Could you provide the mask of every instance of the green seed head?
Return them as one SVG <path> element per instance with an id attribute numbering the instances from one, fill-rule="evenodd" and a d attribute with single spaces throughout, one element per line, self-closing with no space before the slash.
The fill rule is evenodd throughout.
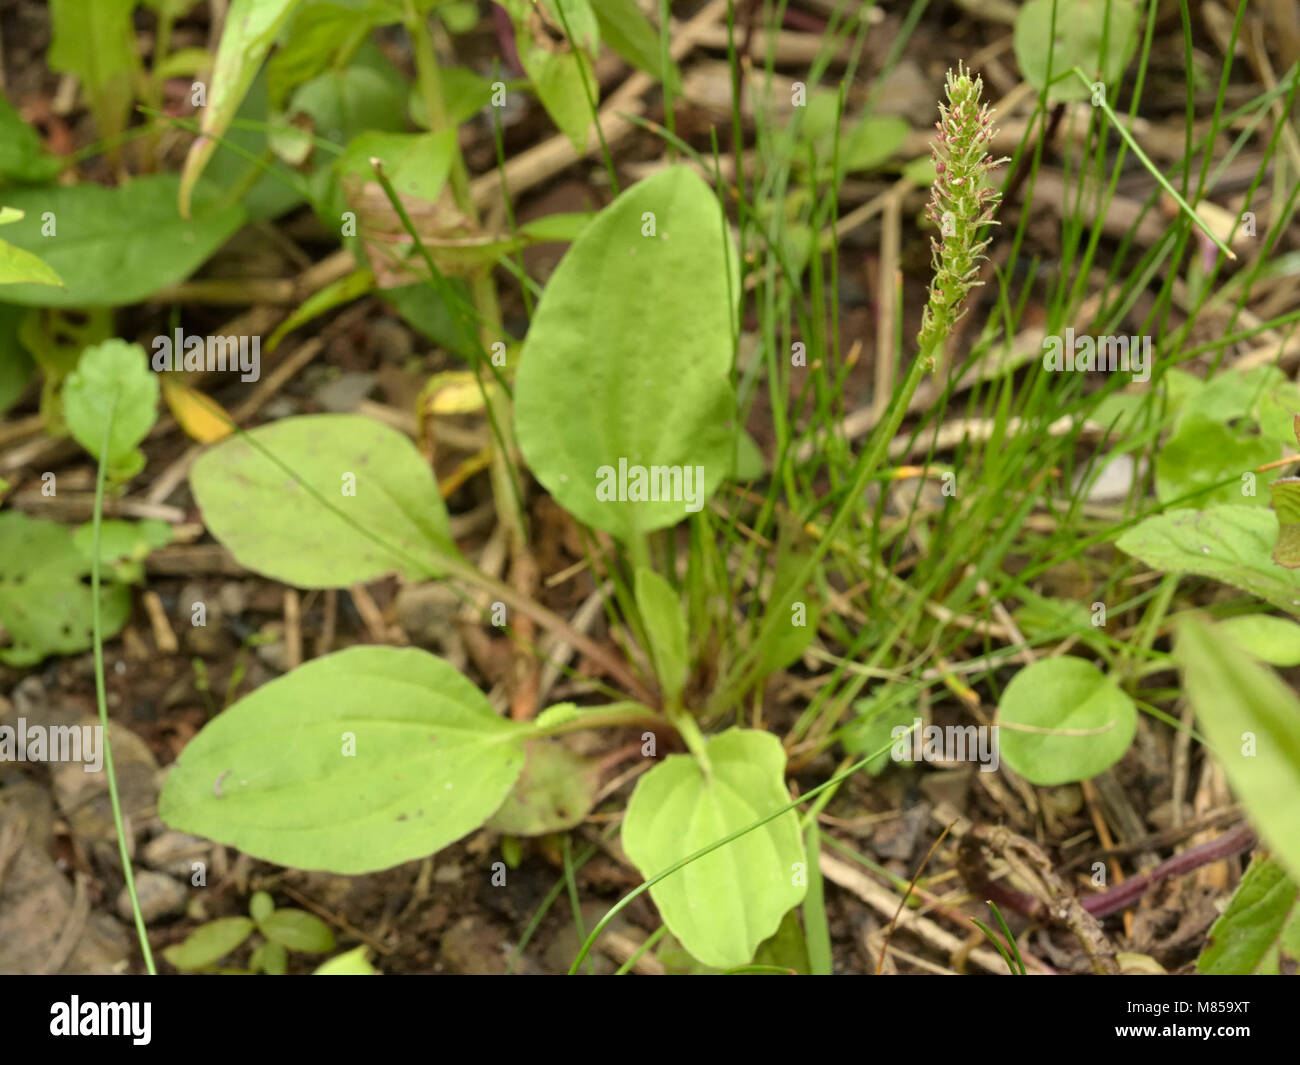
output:
<path id="1" fill-rule="evenodd" d="M 984 226 L 997 224 L 993 217 L 1001 198 L 1000 192 L 986 184 L 986 175 L 1006 159 L 990 159 L 986 150 L 995 132 L 990 109 L 981 102 L 982 82 L 959 63 L 958 73 L 947 72 L 947 106 L 939 103 L 940 117 L 932 150 L 936 173 L 927 214 L 940 230 L 940 236 L 932 239 L 933 279 L 918 341 L 923 353 L 935 349 L 963 314 L 962 304 L 970 289 L 978 283 L 978 265 L 990 240 L 978 238 Z"/>

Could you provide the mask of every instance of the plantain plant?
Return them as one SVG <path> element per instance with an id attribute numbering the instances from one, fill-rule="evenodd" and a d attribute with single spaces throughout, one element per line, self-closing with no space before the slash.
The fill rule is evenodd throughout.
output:
<path id="1" fill-rule="evenodd" d="M 542 773 L 524 771 L 546 738 L 583 728 L 636 726 L 648 755 L 675 732 L 687 753 L 671 754 L 639 778 L 621 827 L 624 851 L 648 878 L 728 835 L 736 837 L 650 889 L 666 925 L 698 960 L 722 969 L 746 964 L 805 893 L 805 850 L 785 784 L 786 755 L 780 740 L 762 729 L 731 727 L 706 736 L 705 691 L 697 681 L 702 634 L 691 627 L 690 591 L 666 559 L 671 528 L 688 519 L 707 535 L 707 503 L 734 469 L 740 430 L 733 379 L 741 284 L 738 255 L 717 195 L 690 168 L 673 165 L 623 192 L 586 227 L 549 281 L 522 347 L 514 391 L 513 434 L 534 476 L 576 520 L 615 539 L 632 594 L 621 603 L 625 623 L 639 638 L 653 677 L 640 677 L 627 660 L 611 673 L 633 696 L 597 708 L 551 707 L 531 721 L 506 720 L 453 666 L 422 650 L 358 646 L 314 660 L 251 693 L 210 722 L 179 757 L 161 794 L 162 820 L 280 864 L 352 874 L 429 855 L 487 822 Z M 302 588 L 344 587 L 396 572 L 409 581 L 440 579 L 499 598 L 499 607 L 545 615 L 466 562 L 453 541 L 439 487 L 414 446 L 396 431 L 359 416 L 288 417 L 211 447 L 194 465 L 190 484 L 207 526 L 245 568 Z M 938 220 L 954 219 L 935 246 L 936 277 L 915 361 L 902 394 L 857 463 L 854 488 L 834 520 L 846 522 L 933 357 L 961 311 L 998 197 L 984 180 L 991 126 L 978 81 L 962 70 L 950 76 L 936 152 Z M 798 598 L 817 560 L 797 559 L 790 579 L 775 582 L 755 644 L 735 651 L 750 686 L 799 655 L 813 634 Z M 743 682 L 726 692 L 733 714 L 749 688 Z"/>

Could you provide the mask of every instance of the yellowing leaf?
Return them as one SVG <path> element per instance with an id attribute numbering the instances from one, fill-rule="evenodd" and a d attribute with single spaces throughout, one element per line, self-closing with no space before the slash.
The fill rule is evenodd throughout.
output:
<path id="1" fill-rule="evenodd" d="M 201 443 L 212 443 L 224 439 L 233 432 L 232 419 L 216 401 L 189 387 L 164 375 L 162 381 L 163 394 L 171 413 L 184 432 L 192 439 Z"/>
<path id="2" fill-rule="evenodd" d="M 437 374 L 430 378 L 423 391 L 424 400 L 423 409 L 428 415 L 451 415 L 475 413 L 484 409 L 484 393 L 474 373 L 467 371 L 450 371 Z"/>

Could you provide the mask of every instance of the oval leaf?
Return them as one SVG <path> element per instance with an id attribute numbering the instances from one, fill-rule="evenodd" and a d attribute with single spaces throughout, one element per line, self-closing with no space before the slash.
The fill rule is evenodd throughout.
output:
<path id="1" fill-rule="evenodd" d="M 528 742 L 525 766 L 509 796 L 487 824 L 495 831 L 518 836 L 537 836 L 570 828 L 580 823 L 593 806 L 599 786 L 600 771 L 597 763 L 584 758 L 557 742 L 540 739 Z"/>
<path id="2" fill-rule="evenodd" d="M 1174 654 L 1181 667 L 1186 695 L 1232 786 L 1277 857 L 1294 878 L 1300 879 L 1300 806 L 1292 798 L 1300 792 L 1300 699 L 1272 670 L 1252 660 L 1216 627 L 1212 628 L 1190 616 L 1179 627 Z"/>
<path id="3" fill-rule="evenodd" d="M 698 850 L 744 828 L 790 802 L 784 782 L 785 753 L 779 741 L 769 733 L 732 728 L 712 739 L 706 747 L 713 771 L 707 779 L 693 756 L 672 755 L 641 778 L 629 802 L 621 834 L 624 850 L 644 876 L 651 877 Z M 775 933 L 784 914 L 801 901 L 806 888 L 795 885 L 794 866 L 805 859 L 796 816 L 792 810 L 697 860 L 649 889 L 667 927 L 700 962 L 725 970 L 750 963 L 759 944 Z"/>
<path id="4" fill-rule="evenodd" d="M 1069 657 L 1043 659 L 1021 670 L 1007 685 L 998 712 L 998 739 L 1002 756 L 1013 770 L 1034 784 L 1052 786 L 1090 779 L 1116 763 L 1130 745 L 1136 730 L 1136 709 L 1130 697 L 1087 660 Z M 1008 727 L 1014 724 L 1047 731 L 1022 731 Z"/>
<path id="5" fill-rule="evenodd" d="M 288 950 L 306 953 L 325 953 L 335 948 L 333 932 L 324 921 L 312 914 L 296 909 L 278 909 L 257 924 L 260 932 L 272 942 Z"/>
<path id="6" fill-rule="evenodd" d="M 255 691 L 213 719 L 185 749 L 164 784 L 158 814 L 171 827 L 234 846 L 251 855 L 286 866 L 348 874 L 370 872 L 429 855 L 476 828 L 500 806 L 523 768 L 525 726 L 499 718 L 475 686 L 450 665 L 421 650 L 358 646 L 313 661 Z"/>
<path id="7" fill-rule="evenodd" d="M 254 922 L 249 918 L 240 916 L 214 920 L 198 927 L 182 943 L 165 949 L 163 954 L 167 961 L 175 967 L 184 971 L 199 969 L 212 964 L 238 947 L 254 929 Z"/>
<path id="8" fill-rule="evenodd" d="M 329 414 L 290 418 L 255 429 L 244 436 L 228 439 L 198 458 L 189 481 L 208 528 L 245 567 L 279 580 L 305 588 L 338 587 L 367 582 L 397 570 L 413 580 L 440 575 L 447 560 L 455 557 L 446 510 L 432 473 L 414 446 L 402 433 L 362 416 Z M 292 475 L 254 444 L 277 457 Z"/>
<path id="9" fill-rule="evenodd" d="M 626 191 L 592 221 L 567 253 L 548 284 L 523 345 L 516 385 L 516 426 L 520 447 L 535 475 L 560 504 L 585 523 L 624 538 L 674 524 L 701 508 L 732 467 L 735 450 L 735 400 L 730 378 L 732 357 L 731 308 L 739 297 L 737 258 L 712 190 L 688 168 L 672 166 Z"/>

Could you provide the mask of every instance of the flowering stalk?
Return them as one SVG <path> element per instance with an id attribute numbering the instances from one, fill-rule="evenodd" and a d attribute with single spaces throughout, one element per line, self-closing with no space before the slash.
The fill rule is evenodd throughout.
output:
<path id="1" fill-rule="evenodd" d="M 990 238 L 979 239 L 984 226 L 998 224 L 993 216 L 1000 202 L 1001 192 L 987 184 L 986 175 L 1006 159 L 990 160 L 986 150 L 994 134 L 991 110 L 981 102 L 982 78 L 971 76 L 959 61 L 958 73 L 947 72 L 948 107 L 940 104 L 940 119 L 932 151 L 936 175 L 927 214 L 940 230 L 940 237 L 932 239 L 933 278 L 918 340 L 922 360 L 929 360 L 964 312 L 963 303 L 970 289 L 979 283 L 978 268 Z"/>
<path id="2" fill-rule="evenodd" d="M 985 149 L 994 132 L 988 109 L 979 103 L 983 85 L 959 64 L 958 75 L 947 74 L 948 107 L 940 106 L 939 134 L 934 149 L 936 172 L 931 209 L 936 210 L 945 240 L 935 243 L 935 276 L 918 341 L 920 350 L 886 416 L 877 425 L 868 444 L 859 455 L 843 505 L 837 511 L 819 541 L 791 583 L 802 588 L 811 577 L 818 562 L 834 544 L 848 522 L 858 515 L 863 491 L 884 460 L 924 373 L 933 368 L 934 354 L 960 316 L 963 297 L 977 281 L 975 268 L 988 241 L 976 242 L 981 227 L 990 223 L 1001 194 L 985 188 L 979 179 L 1004 160 L 987 161 Z M 951 226 L 944 226 L 944 214 L 950 211 Z"/>

